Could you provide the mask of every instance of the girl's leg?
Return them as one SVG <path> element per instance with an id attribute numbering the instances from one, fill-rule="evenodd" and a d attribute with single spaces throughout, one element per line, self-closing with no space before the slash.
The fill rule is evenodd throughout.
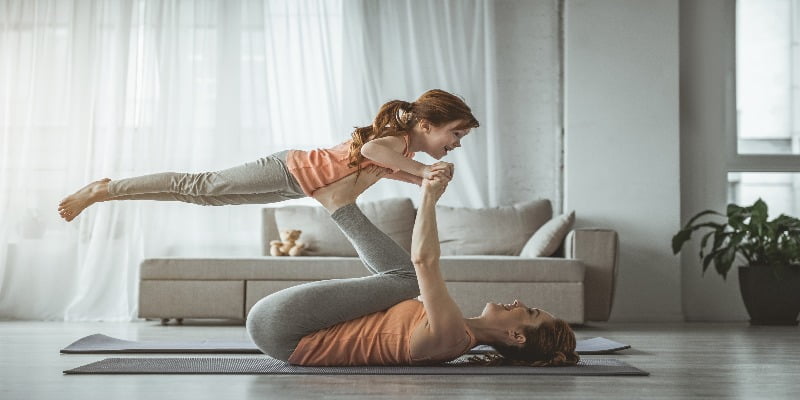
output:
<path id="1" fill-rule="evenodd" d="M 181 201 L 204 205 L 218 205 L 256 203 L 268 203 L 305 196 L 296 181 L 285 167 L 285 151 L 243 165 L 221 171 L 192 174 L 186 173 L 160 173 L 113 181 L 106 179 L 92 183 L 64 199 L 59 206 L 59 214 L 68 221 L 74 219 L 82 210 L 96 202 L 111 200 L 166 200 Z"/>
<path id="2" fill-rule="evenodd" d="M 287 169 L 283 158 L 285 151 L 238 166 L 220 171 L 197 173 L 179 173 L 167 172 L 111 181 L 108 186 L 109 195 L 113 197 L 149 193 L 168 193 L 185 195 L 190 197 L 213 196 L 241 194 L 266 193 L 299 189 Z"/>
<path id="3" fill-rule="evenodd" d="M 178 201 L 203 205 L 219 206 L 226 205 L 255 204 L 265 204 L 274 203 L 286 200 L 305 197 L 305 194 L 299 195 L 293 192 L 278 191 L 270 193 L 238 194 L 210 196 L 193 196 L 174 193 L 149 193 L 133 195 L 117 196 L 107 200 L 145 200 L 168 201 Z"/>
<path id="4" fill-rule="evenodd" d="M 270 356 L 286 361 L 302 337 L 324 328 L 388 308 L 402 301 L 418 296 L 419 290 L 415 272 L 408 253 L 367 219 L 356 205 L 351 203 L 334 211 L 331 217 L 354 245 L 361 259 L 373 275 L 361 278 L 327 280 L 300 285 L 277 292 L 262 299 L 250 310 L 247 320 L 247 329 L 252 339 L 260 349 Z"/>

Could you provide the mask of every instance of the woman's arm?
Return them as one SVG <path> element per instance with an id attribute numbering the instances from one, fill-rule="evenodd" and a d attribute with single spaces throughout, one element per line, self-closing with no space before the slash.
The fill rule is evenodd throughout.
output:
<path id="1" fill-rule="evenodd" d="M 428 317 L 430 336 L 440 348 L 449 348 L 453 345 L 463 342 L 465 330 L 462 312 L 449 294 L 439 268 L 440 248 L 436 221 L 435 208 L 437 201 L 446 188 L 447 178 L 436 177 L 435 179 L 427 179 L 423 181 L 423 195 L 418 211 L 412 235 L 411 256 L 416 271 L 423 303 Z"/>

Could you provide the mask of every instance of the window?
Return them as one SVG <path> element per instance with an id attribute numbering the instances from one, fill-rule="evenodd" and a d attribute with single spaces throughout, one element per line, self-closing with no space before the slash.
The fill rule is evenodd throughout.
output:
<path id="1" fill-rule="evenodd" d="M 758 198 L 762 198 L 770 207 L 770 219 L 782 213 L 798 216 L 800 211 L 800 133 L 800 0 L 736 0 L 736 117 L 731 125 L 735 126 L 736 138 L 728 147 L 728 201 L 743 205 L 751 204 Z"/>

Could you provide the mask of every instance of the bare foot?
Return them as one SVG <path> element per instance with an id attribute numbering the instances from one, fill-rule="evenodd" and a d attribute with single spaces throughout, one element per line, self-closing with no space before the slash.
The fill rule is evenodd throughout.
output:
<path id="1" fill-rule="evenodd" d="M 91 183 L 63 199 L 59 204 L 58 210 L 61 217 L 70 222 L 86 208 L 96 202 L 104 201 L 109 198 L 108 189 L 108 182 L 112 181 L 108 177 Z"/>
<path id="2" fill-rule="evenodd" d="M 355 202 L 357 197 L 376 182 L 387 173 L 387 169 L 372 165 L 361 170 L 360 175 L 352 174 L 335 182 L 317 190 L 311 196 L 319 202 L 331 213 L 344 206 Z"/>

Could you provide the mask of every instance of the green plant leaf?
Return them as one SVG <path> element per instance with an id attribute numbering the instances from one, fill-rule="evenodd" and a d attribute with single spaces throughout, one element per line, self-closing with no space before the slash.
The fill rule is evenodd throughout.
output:
<path id="1" fill-rule="evenodd" d="M 768 208 L 765 202 L 760 198 L 752 205 L 752 213 L 751 218 L 756 222 L 760 224 L 766 223 L 768 216 Z"/>
<path id="2" fill-rule="evenodd" d="M 699 257 L 702 259 L 704 255 L 704 250 L 707 244 L 709 237 L 715 233 L 717 231 L 713 230 L 708 232 L 707 232 L 703 237 L 701 241 L 700 248 Z"/>
<path id="3" fill-rule="evenodd" d="M 744 212 L 746 212 L 746 208 L 739 206 L 735 204 L 732 203 L 727 205 L 726 211 L 726 215 L 727 217 L 731 217 L 732 215 L 736 215 L 741 214 Z"/>
<path id="4" fill-rule="evenodd" d="M 713 260 L 722 250 L 717 250 L 713 251 L 704 257 L 703 261 L 702 270 L 702 273 L 703 277 L 708 267 Z"/>
<path id="5" fill-rule="evenodd" d="M 706 227 L 713 228 L 717 229 L 724 228 L 724 225 L 722 224 L 711 222 L 708 222 L 700 224 L 694 226 L 688 227 L 678 232 L 672 239 L 672 246 L 673 254 L 677 254 L 681 249 L 685 242 L 691 239 L 692 232 L 698 229 Z"/>
<path id="6" fill-rule="evenodd" d="M 723 249 L 721 249 L 717 256 L 714 259 L 715 268 L 718 273 L 726 280 L 727 274 L 730 269 L 735 258 L 735 247 L 730 246 Z"/>
<path id="7" fill-rule="evenodd" d="M 721 216 L 723 216 L 724 215 L 716 211 L 712 210 L 708 209 L 710 210 L 705 210 L 699 213 L 694 216 L 685 224 L 684 229 L 686 229 L 690 227 L 694 221 L 701 217 L 705 215 L 713 214 Z"/>
<path id="8" fill-rule="evenodd" d="M 677 234 L 673 236 L 672 241 L 672 246 L 673 254 L 680 252 L 681 248 L 686 241 L 690 240 L 692 232 L 692 229 L 683 229 L 685 230 L 680 230 Z"/>

